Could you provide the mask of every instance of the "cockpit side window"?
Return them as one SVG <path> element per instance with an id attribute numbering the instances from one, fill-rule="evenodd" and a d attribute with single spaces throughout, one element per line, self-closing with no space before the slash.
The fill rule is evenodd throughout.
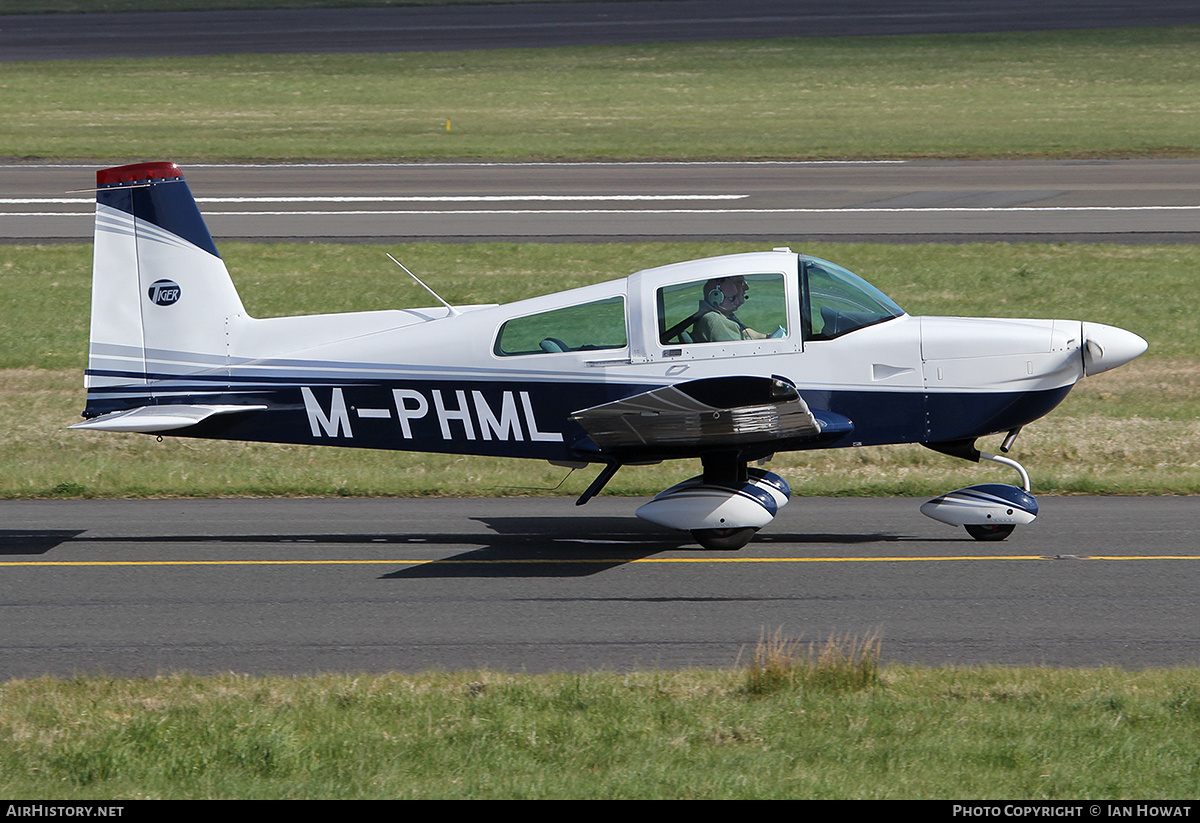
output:
<path id="1" fill-rule="evenodd" d="M 494 346 L 494 353 L 499 356 L 507 356 L 615 349 L 625 348 L 628 344 L 624 298 L 619 295 L 602 300 L 552 310 L 507 321 L 500 328 Z"/>
<path id="2" fill-rule="evenodd" d="M 814 258 L 801 258 L 804 305 L 802 311 L 805 339 L 814 340 L 828 340 L 903 315 L 904 311 L 879 290 L 848 270 L 827 261 Z"/>
<path id="3" fill-rule="evenodd" d="M 787 306 L 783 274 L 777 273 L 756 273 L 699 280 L 663 287 L 657 290 L 657 317 L 660 343 L 665 346 L 673 346 L 767 338 L 782 338 L 787 336 Z"/>

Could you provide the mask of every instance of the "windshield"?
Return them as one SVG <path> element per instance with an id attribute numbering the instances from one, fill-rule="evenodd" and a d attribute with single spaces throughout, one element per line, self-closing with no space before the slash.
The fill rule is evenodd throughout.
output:
<path id="1" fill-rule="evenodd" d="M 845 268 L 818 258 L 800 257 L 804 306 L 802 311 L 806 340 L 826 340 L 903 315 L 903 310 L 878 289 Z"/>

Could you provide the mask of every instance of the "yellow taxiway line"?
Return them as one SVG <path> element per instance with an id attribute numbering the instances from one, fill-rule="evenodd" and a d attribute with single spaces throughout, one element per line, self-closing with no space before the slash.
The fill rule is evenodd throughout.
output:
<path id="1" fill-rule="evenodd" d="M 247 566 L 391 565 L 420 565 L 433 563 L 447 565 L 550 564 L 587 564 L 596 565 L 638 563 L 703 563 L 707 564 L 738 563 L 864 563 L 889 562 L 996 561 L 1095 560 L 1106 561 L 1200 560 L 1200 555 L 1103 555 L 1059 555 L 951 555 L 943 556 L 818 557 L 744 557 L 730 558 L 708 557 L 660 558 L 546 558 L 412 559 L 394 558 L 390 559 L 230 560 L 107 560 L 69 561 L 35 560 L 23 561 L 0 561 L 0 567 L 191 566 Z"/>

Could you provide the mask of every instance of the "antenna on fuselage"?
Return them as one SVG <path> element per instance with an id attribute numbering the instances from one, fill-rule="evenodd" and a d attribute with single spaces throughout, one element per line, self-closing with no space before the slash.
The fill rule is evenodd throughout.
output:
<path id="1" fill-rule="evenodd" d="M 418 284 L 422 287 L 447 308 L 450 316 L 457 316 L 462 313 L 455 308 L 441 297 L 431 288 L 418 278 L 399 261 L 389 253 L 385 252 L 386 256 L 406 273 Z"/>

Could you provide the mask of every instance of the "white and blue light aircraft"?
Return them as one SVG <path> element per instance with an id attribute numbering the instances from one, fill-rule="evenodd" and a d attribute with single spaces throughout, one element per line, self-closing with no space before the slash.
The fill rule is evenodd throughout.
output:
<path id="1" fill-rule="evenodd" d="M 502 305 L 459 306 L 259 319 L 248 316 L 178 166 L 160 161 L 98 171 L 86 419 L 72 428 L 240 440 L 534 458 L 571 466 L 598 464 L 603 469 L 577 502 L 592 499 L 622 466 L 698 457 L 703 473 L 661 493 L 636 511 L 644 520 L 690 533 L 706 549 L 739 549 L 785 505 L 791 492 L 783 478 L 752 465 L 782 451 L 914 443 L 960 458 L 1001 462 L 1020 473 L 1021 487 L 992 483 L 960 489 L 923 504 L 922 512 L 984 540 L 1000 540 L 1038 514 L 1026 471 L 1012 458 L 982 452 L 974 445 L 981 436 L 1007 432 L 1001 451 L 1006 453 L 1022 427 L 1053 410 L 1080 378 L 1122 365 L 1146 350 L 1145 340 L 1120 328 L 1080 321 L 912 317 L 868 282 L 832 263 L 784 249 L 711 258 L 647 269 L 621 279 Z"/>

